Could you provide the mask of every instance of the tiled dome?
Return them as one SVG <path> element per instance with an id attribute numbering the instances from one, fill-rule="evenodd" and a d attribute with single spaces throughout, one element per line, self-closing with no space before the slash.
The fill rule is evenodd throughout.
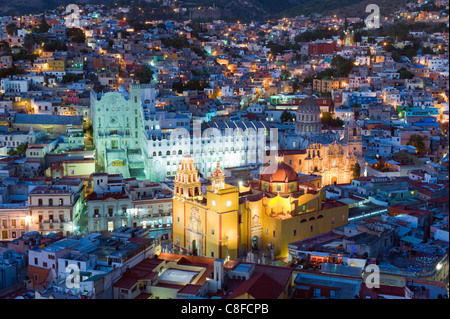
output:
<path id="1" fill-rule="evenodd" d="M 289 165 L 282 162 L 277 164 L 277 168 L 275 172 L 271 174 L 268 172 L 272 169 L 271 168 L 270 166 L 265 169 L 261 175 L 261 180 L 262 180 L 270 182 L 284 182 L 282 183 L 289 182 L 298 181 L 298 176 L 294 169 Z"/>

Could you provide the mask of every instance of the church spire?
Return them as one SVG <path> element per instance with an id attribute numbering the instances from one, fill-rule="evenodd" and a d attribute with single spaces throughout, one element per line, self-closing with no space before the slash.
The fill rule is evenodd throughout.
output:
<path id="1" fill-rule="evenodd" d="M 197 196 L 201 196 L 201 183 L 200 179 L 198 175 L 198 171 L 194 165 L 192 157 L 187 153 L 182 159 L 175 178 L 174 183 L 175 188 L 174 190 L 175 196 L 183 198 L 192 198 Z"/>
<path id="2" fill-rule="evenodd" d="M 220 168 L 220 163 L 218 160 L 216 170 L 211 174 L 212 184 L 212 190 L 213 192 L 217 192 L 218 190 L 226 188 L 225 187 L 225 174 Z"/>

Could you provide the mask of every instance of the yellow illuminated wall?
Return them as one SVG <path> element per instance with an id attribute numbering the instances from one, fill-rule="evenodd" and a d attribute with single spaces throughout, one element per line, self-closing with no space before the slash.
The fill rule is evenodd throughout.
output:
<path id="1" fill-rule="evenodd" d="M 51 71 L 64 71 L 65 69 L 65 61 L 63 60 L 59 60 L 49 59 L 48 62 L 48 70 Z"/>
<path id="2" fill-rule="evenodd" d="M 173 243 L 177 248 L 181 248 L 184 252 L 218 258 L 225 258 L 229 256 L 233 259 L 238 257 L 239 233 L 238 221 L 239 197 L 239 193 L 238 188 L 230 185 L 225 185 L 225 188 L 218 191 L 217 193 L 211 192 L 210 187 L 208 189 L 206 202 L 193 199 L 183 199 L 175 195 L 173 202 Z"/>
<path id="3" fill-rule="evenodd" d="M 212 185 L 208 187 L 206 194 L 197 196 L 186 196 L 176 191 L 173 200 L 173 235 L 172 239 L 174 248 L 185 253 L 217 258 L 228 258 L 234 259 L 244 255 L 253 248 L 251 243 L 255 242 L 258 249 L 267 250 L 270 244 L 276 257 L 287 257 L 289 243 L 315 236 L 330 231 L 334 228 L 348 224 L 348 205 L 336 202 L 332 205 L 323 201 L 322 191 L 311 193 L 301 194 L 297 191 L 283 193 L 273 192 L 272 194 L 255 190 L 254 195 L 260 193 L 260 197 L 249 197 L 239 203 L 240 198 L 239 190 L 248 190 L 243 185 L 240 188 L 225 184 L 217 188 L 217 184 L 213 178 Z M 175 184 L 176 188 L 183 186 L 183 181 L 178 178 L 187 172 L 180 169 Z M 290 183 L 280 183 L 284 189 L 289 188 Z M 270 188 L 279 183 L 268 183 Z M 191 169 L 188 173 L 197 172 Z M 294 182 L 295 187 L 299 182 Z"/>
<path id="4" fill-rule="evenodd" d="M 348 220 L 348 205 L 344 205 L 323 210 L 320 193 L 316 194 L 306 194 L 296 198 L 283 198 L 279 196 L 272 198 L 268 198 L 264 197 L 257 201 L 246 201 L 240 205 L 240 211 L 242 223 L 240 225 L 241 241 L 240 245 L 241 253 L 250 250 L 254 235 L 258 237 L 258 244 L 261 249 L 267 249 L 269 244 L 273 245 L 275 256 L 284 257 L 288 256 L 288 244 L 300 240 L 330 231 L 334 228 L 347 224 Z"/>

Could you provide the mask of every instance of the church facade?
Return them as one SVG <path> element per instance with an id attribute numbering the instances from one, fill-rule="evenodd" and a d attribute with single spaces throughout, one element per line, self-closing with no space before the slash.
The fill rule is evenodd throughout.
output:
<path id="1" fill-rule="evenodd" d="M 200 185 L 193 159 L 187 154 L 182 161 L 175 179 L 175 192 L 173 202 L 173 229 L 172 240 L 173 248 L 184 253 L 217 258 L 229 258 L 234 259 L 244 255 L 250 251 L 270 251 L 274 256 L 283 257 L 288 256 L 288 244 L 292 242 L 324 233 L 346 224 L 348 220 L 348 205 L 335 201 L 327 201 L 319 188 L 301 185 L 295 170 L 280 160 L 274 173 L 269 173 L 267 168 L 260 176 L 260 180 L 238 187 L 226 184 L 224 174 L 218 165 L 211 178 L 212 185 L 208 186 L 206 195 L 199 193 Z"/>
<path id="2" fill-rule="evenodd" d="M 343 184 L 351 182 L 354 166 L 362 160 L 363 156 L 362 134 L 361 129 L 354 119 L 347 125 L 342 136 L 338 133 L 327 132 L 321 133 L 320 114 L 320 108 L 317 102 L 312 98 L 307 98 L 302 101 L 297 110 L 296 115 L 297 119 L 295 135 L 287 138 L 288 142 L 282 144 L 292 146 L 283 151 L 279 151 L 280 156 L 283 156 L 285 163 L 293 167 L 295 172 L 303 174 L 315 174 L 322 176 L 322 185 Z"/>

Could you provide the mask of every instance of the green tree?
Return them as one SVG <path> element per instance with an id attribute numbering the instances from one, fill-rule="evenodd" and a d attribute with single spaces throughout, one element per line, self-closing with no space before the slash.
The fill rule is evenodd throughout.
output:
<path id="1" fill-rule="evenodd" d="M 36 44 L 36 41 L 34 37 L 30 34 L 26 34 L 24 38 L 23 46 L 27 51 L 29 53 L 34 53 L 32 52 L 34 44 Z"/>
<path id="2" fill-rule="evenodd" d="M 64 75 L 62 79 L 61 83 L 72 83 L 80 80 L 83 79 L 83 75 L 81 74 L 73 74 L 67 73 L 69 74 Z"/>
<path id="3" fill-rule="evenodd" d="M 391 125 L 390 128 L 390 132 L 392 137 L 395 136 L 396 127 L 393 125 Z"/>
<path id="4" fill-rule="evenodd" d="M 293 92 L 299 92 L 300 88 L 300 87 L 299 83 L 298 78 L 295 78 L 292 84 L 292 88 Z"/>
<path id="5" fill-rule="evenodd" d="M 14 67 L 10 68 L 0 69 L 0 79 L 6 77 L 14 75 L 17 75 L 25 73 L 26 72 L 22 69 L 17 67 Z"/>
<path id="6" fill-rule="evenodd" d="M 73 28 L 68 28 L 66 31 L 67 37 L 72 41 L 78 43 L 85 43 L 86 38 L 84 32 L 79 28 L 75 28 L 75 27 Z"/>
<path id="7" fill-rule="evenodd" d="M 42 14 L 41 17 L 41 22 L 35 31 L 39 33 L 46 33 L 50 29 L 50 25 L 46 22 L 45 14 Z"/>
<path id="8" fill-rule="evenodd" d="M 148 66 L 144 65 L 139 71 L 136 71 L 134 76 L 136 80 L 137 80 L 142 84 L 150 84 L 153 78 L 153 74 L 154 72 Z"/>
<path id="9" fill-rule="evenodd" d="M 396 50 L 393 50 L 391 53 L 392 59 L 396 62 L 401 62 L 402 58 L 400 52 Z"/>
<path id="10" fill-rule="evenodd" d="M 421 135 L 415 134 L 413 134 L 409 139 L 409 140 L 407 143 L 407 145 L 411 145 L 415 147 L 417 152 L 421 154 L 425 154 L 427 151 L 424 141 L 424 139 Z"/>
<path id="11" fill-rule="evenodd" d="M 331 66 L 335 70 L 336 74 L 336 76 L 341 77 L 347 77 L 354 66 L 354 61 L 351 59 L 347 59 L 341 56 L 337 55 L 332 59 Z"/>
<path id="12" fill-rule="evenodd" d="M 332 127 L 340 127 L 344 125 L 344 122 L 339 118 L 333 118 L 332 114 L 329 112 L 323 112 L 322 115 L 321 120 L 322 124 Z"/>
<path id="13" fill-rule="evenodd" d="M 361 175 L 361 168 L 359 164 L 360 163 L 355 163 L 352 167 L 352 178 L 355 179 L 359 178 Z"/>
<path id="14" fill-rule="evenodd" d="M 292 122 L 295 118 L 296 117 L 292 115 L 289 111 L 285 110 L 284 110 L 281 115 L 280 118 L 281 123 L 290 122 Z"/>
<path id="15" fill-rule="evenodd" d="M 67 51 L 67 44 L 60 40 L 55 40 L 57 41 L 45 42 L 44 45 L 43 50 L 46 51 L 52 52 L 57 51 Z"/>
<path id="16" fill-rule="evenodd" d="M 9 156 L 18 155 L 23 155 L 25 154 L 28 147 L 28 143 L 27 142 L 19 145 L 14 149 L 9 150 L 8 153 Z"/>
<path id="17" fill-rule="evenodd" d="M 9 36 L 16 36 L 17 34 L 18 27 L 17 26 L 15 23 L 11 23 L 6 26 L 6 30 Z"/>
<path id="18" fill-rule="evenodd" d="M 422 53 L 423 55 L 430 54 L 430 55 L 435 54 L 433 49 L 427 46 L 422 49 Z"/>
<path id="19" fill-rule="evenodd" d="M 400 77 L 400 79 L 412 79 L 414 77 L 414 73 L 410 72 L 410 71 L 403 67 L 399 69 Z"/>

